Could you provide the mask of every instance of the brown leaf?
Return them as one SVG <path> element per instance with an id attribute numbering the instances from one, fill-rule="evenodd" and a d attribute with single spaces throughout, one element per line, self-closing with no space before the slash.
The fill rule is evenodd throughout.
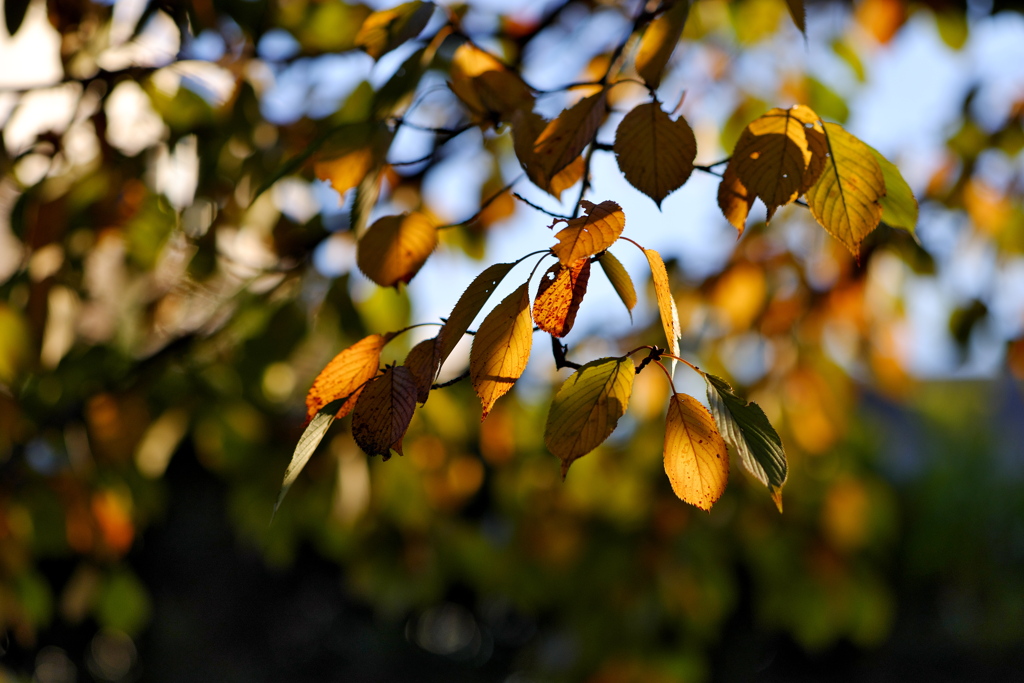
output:
<path id="1" fill-rule="evenodd" d="M 736 175 L 735 171 L 727 167 L 724 172 L 718 191 L 718 200 L 719 206 L 727 220 L 741 233 L 744 231 L 747 219 L 754 200 L 753 195 L 749 192 Z"/>
<path id="2" fill-rule="evenodd" d="M 400 282 L 408 283 L 418 271 L 437 245 L 437 230 L 433 222 L 423 214 L 415 212 L 398 216 L 388 216 L 378 219 L 366 232 L 359 241 L 357 247 L 357 265 L 366 276 L 381 286 L 393 286 Z"/>
<path id="3" fill-rule="evenodd" d="M 556 337 L 563 337 L 571 330 L 579 307 L 586 291 L 591 266 L 589 258 L 583 258 L 569 266 L 564 266 L 559 263 L 551 266 L 542 277 L 533 306 L 533 318 L 540 329 Z"/>
<path id="4" fill-rule="evenodd" d="M 806 14 L 803 0 L 786 0 L 788 9 L 796 27 L 806 36 Z"/>
<path id="5" fill-rule="evenodd" d="M 659 207 L 666 196 L 683 185 L 691 175 L 697 151 L 694 133 L 686 121 L 681 116 L 674 122 L 656 101 L 637 106 L 626 115 L 617 128 L 614 149 L 620 169 L 630 184 L 654 200 Z"/>
<path id="6" fill-rule="evenodd" d="M 363 49 L 375 59 L 392 50 L 418 35 L 428 23 L 435 7 L 434 3 L 417 1 L 400 4 L 393 8 L 372 13 L 364 21 L 355 39 L 355 45 Z"/>
<path id="7" fill-rule="evenodd" d="M 586 215 L 566 221 L 567 227 L 558 232 L 555 236 L 560 242 L 552 247 L 552 251 L 566 267 L 582 258 L 594 255 L 606 249 L 616 241 L 625 227 L 625 217 L 619 205 L 611 201 L 605 201 L 597 205 L 584 199 L 581 203 Z"/>
<path id="8" fill-rule="evenodd" d="M 565 110 L 555 119 L 547 123 L 533 141 L 531 154 L 519 157 L 530 178 L 542 189 L 549 190 L 556 175 L 572 163 L 594 139 L 598 129 L 606 117 L 606 90 L 602 91 L 581 100 L 570 108 Z M 522 145 L 517 145 L 517 156 Z M 533 119 L 531 125 L 537 125 Z"/>
<path id="9" fill-rule="evenodd" d="M 678 339 L 681 335 L 681 329 L 676 304 L 672 292 L 666 268 L 660 254 L 652 249 L 645 249 L 644 251 L 651 269 L 653 282 L 660 315 L 668 345 L 668 349 L 671 354 L 678 356 L 680 352 Z"/>
<path id="10" fill-rule="evenodd" d="M 457 48 L 452 58 L 449 84 L 452 90 L 467 107 L 478 122 L 492 123 L 496 120 L 509 120 L 513 113 L 520 110 L 528 111 L 532 110 L 534 99 L 532 92 L 519 75 L 487 52 L 467 41 Z"/>
<path id="11" fill-rule="evenodd" d="M 728 453 L 724 439 L 719 432 L 709 411 L 694 398 L 685 394 L 676 394 L 671 397 L 667 416 L 664 446 L 664 467 L 676 495 L 682 500 L 704 510 L 709 510 L 725 490 L 729 471 Z"/>
<path id="12" fill-rule="evenodd" d="M 353 412 L 352 433 L 357 444 L 368 455 L 381 455 L 387 460 L 392 449 L 402 455 L 402 439 L 411 421 L 415 408 L 417 390 L 416 383 L 411 371 L 403 366 L 387 367 L 383 373 L 367 383 L 360 395 Z"/>
<path id="13" fill-rule="evenodd" d="M 677 0 L 669 8 L 650 23 L 640 40 L 635 62 L 637 72 L 650 88 L 658 88 L 664 69 L 681 38 L 689 12 L 689 0 Z"/>
<path id="14" fill-rule="evenodd" d="M 524 283 L 491 311 L 481 324 L 474 338 L 470 356 L 470 375 L 474 389 L 481 400 L 483 411 L 481 421 L 487 416 L 496 400 L 508 392 L 526 367 L 532 345 L 533 328 L 530 310 L 528 283 Z"/>
<path id="15" fill-rule="evenodd" d="M 415 381 L 417 389 L 417 400 L 420 404 L 426 402 L 439 366 L 439 355 L 440 349 L 437 336 L 420 342 L 411 349 L 407 355 L 403 365 L 409 369 Z"/>
<path id="16" fill-rule="evenodd" d="M 373 334 L 342 351 L 326 365 L 316 378 L 306 397 L 307 415 L 307 422 L 322 408 L 333 401 L 349 397 L 336 414 L 336 418 L 342 418 L 350 412 L 355 404 L 360 388 L 378 373 L 380 355 L 384 345 L 394 336 L 390 333 L 386 335 Z"/>

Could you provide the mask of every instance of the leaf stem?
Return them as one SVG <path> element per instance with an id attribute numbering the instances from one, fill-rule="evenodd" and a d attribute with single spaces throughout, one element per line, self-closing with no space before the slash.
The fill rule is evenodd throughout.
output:
<path id="1" fill-rule="evenodd" d="M 671 374 L 665 366 L 659 361 L 654 361 L 655 364 L 662 369 L 666 376 L 670 385 L 673 395 L 677 394 L 678 392 L 675 387 Z"/>
<path id="2" fill-rule="evenodd" d="M 682 358 L 667 352 L 663 352 L 662 355 L 664 357 L 670 358 L 680 362 L 686 365 L 696 372 L 702 376 L 706 375 L 699 367 L 686 360 Z"/>
<path id="3" fill-rule="evenodd" d="M 458 376 L 452 379 L 442 383 L 436 383 L 431 385 L 431 390 L 445 388 L 453 385 L 464 379 L 468 378 L 470 373 L 468 369 Z"/>
<path id="4" fill-rule="evenodd" d="M 513 193 L 514 197 L 534 209 L 554 218 L 564 220 L 568 220 L 572 217 L 550 211 L 532 202 L 518 193 Z"/>

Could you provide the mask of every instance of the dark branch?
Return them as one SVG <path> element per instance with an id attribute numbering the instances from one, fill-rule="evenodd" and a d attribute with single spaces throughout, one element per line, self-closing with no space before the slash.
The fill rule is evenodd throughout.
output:
<path id="1" fill-rule="evenodd" d="M 557 369 L 567 368 L 576 369 L 580 369 L 583 365 L 567 360 L 566 355 L 568 347 L 560 342 L 557 337 L 551 334 L 552 351 Z"/>
<path id="2" fill-rule="evenodd" d="M 528 200 L 518 193 L 513 193 L 514 197 L 531 207 L 547 215 L 557 219 L 568 220 L 572 217 L 555 213 L 544 208 Z"/>

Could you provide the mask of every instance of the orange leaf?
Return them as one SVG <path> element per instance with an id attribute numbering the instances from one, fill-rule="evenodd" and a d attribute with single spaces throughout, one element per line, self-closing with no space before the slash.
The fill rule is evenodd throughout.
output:
<path id="1" fill-rule="evenodd" d="M 408 283 L 418 271 L 437 245 L 437 230 L 433 222 L 423 214 L 416 212 L 399 216 L 388 216 L 378 219 L 359 240 L 357 248 L 357 265 L 366 276 L 381 286 L 393 286 L 400 282 Z"/>
<path id="2" fill-rule="evenodd" d="M 619 205 L 611 201 L 605 201 L 597 205 L 585 200 L 580 203 L 587 215 L 567 220 L 567 226 L 555 235 L 560 242 L 551 248 L 563 266 L 568 266 L 582 258 L 594 255 L 606 249 L 616 241 L 625 227 L 625 217 Z"/>
<path id="3" fill-rule="evenodd" d="M 620 169 L 630 184 L 654 200 L 659 207 L 666 196 L 683 185 L 692 173 L 697 150 L 694 133 L 686 121 L 681 117 L 673 121 L 656 101 L 637 106 L 627 114 L 617 128 L 614 149 Z"/>
<path id="4" fill-rule="evenodd" d="M 681 38 L 689 12 L 689 0 L 677 0 L 674 4 L 650 23 L 640 40 L 635 61 L 636 71 L 650 88 L 658 88 L 664 69 Z"/>
<path id="5" fill-rule="evenodd" d="M 415 408 L 417 388 L 412 372 L 404 366 L 387 367 L 383 373 L 370 381 L 361 392 L 353 413 L 352 434 L 359 447 L 369 455 L 381 455 L 387 460 L 392 449 L 402 455 L 402 439 L 412 418 Z"/>
<path id="6" fill-rule="evenodd" d="M 725 490 L 729 471 L 728 453 L 724 439 L 719 432 L 709 411 L 694 398 L 685 394 L 676 394 L 671 397 L 667 416 L 664 446 L 664 467 L 676 495 L 682 500 L 704 510 L 709 510 Z"/>
<path id="7" fill-rule="evenodd" d="M 531 316 L 528 283 L 524 283 L 491 311 L 481 324 L 474 338 L 470 356 L 470 375 L 474 389 L 481 400 L 483 409 L 482 420 L 488 415 L 496 400 L 508 392 L 526 367 L 531 350 L 533 329 Z"/>
<path id="8" fill-rule="evenodd" d="M 317 162 L 314 168 L 316 176 L 322 180 L 329 180 L 333 189 L 343 196 L 347 191 L 355 187 L 369 172 L 376 162 L 376 156 L 373 149 L 369 147 L 364 147 L 350 152 L 342 156 L 330 160 Z"/>
<path id="9" fill-rule="evenodd" d="M 739 179 L 733 169 L 726 167 L 718 191 L 718 200 L 719 206 L 727 220 L 741 233 L 744 231 L 746 222 L 755 197 L 750 193 Z"/>
<path id="10" fill-rule="evenodd" d="M 520 155 L 520 160 L 532 180 L 543 189 L 548 190 L 557 174 L 571 164 L 594 139 L 598 129 L 606 117 L 606 90 L 585 98 L 563 112 L 543 128 L 532 143 L 532 153 L 525 158 Z"/>
<path id="11" fill-rule="evenodd" d="M 571 330 L 579 307 L 586 291 L 591 266 L 589 258 L 584 258 L 567 267 L 555 263 L 542 277 L 533 306 L 533 317 L 540 329 L 556 337 L 563 337 Z"/>
<path id="12" fill-rule="evenodd" d="M 576 184 L 582 179 L 585 169 L 585 163 L 582 157 L 577 157 L 574 161 L 556 174 L 551 180 L 547 191 L 557 199 L 561 200 L 561 193 Z"/>
<path id="13" fill-rule="evenodd" d="M 491 122 L 495 119 L 507 121 L 516 110 L 532 110 L 534 98 L 529 88 L 520 77 L 492 55 L 466 41 L 457 48 L 452 58 L 450 73 L 451 80 L 449 84 L 455 94 L 481 122 Z"/>
<path id="14" fill-rule="evenodd" d="M 435 8 L 434 3 L 417 1 L 402 4 L 390 9 L 374 12 L 367 17 L 355 38 L 355 44 L 375 59 L 379 59 L 384 54 L 395 49 L 407 41 L 417 36 L 427 24 Z"/>
<path id="15" fill-rule="evenodd" d="M 678 339 L 681 335 L 681 331 L 677 308 L 671 289 L 666 268 L 660 254 L 652 249 L 645 249 L 644 251 L 651 269 L 653 282 L 660 315 L 667 341 L 669 353 L 678 356 L 680 352 Z"/>
<path id="16" fill-rule="evenodd" d="M 430 390 L 439 365 L 439 353 L 440 349 L 437 337 L 422 341 L 413 347 L 407 355 L 404 364 L 410 371 L 415 381 L 417 389 L 417 402 L 425 403 L 429 395 Z"/>
<path id="17" fill-rule="evenodd" d="M 386 335 L 375 334 L 368 336 L 341 352 L 325 366 L 316 378 L 306 397 L 307 421 L 328 403 L 349 397 L 336 414 L 336 418 L 342 418 L 352 410 L 361 387 L 376 375 L 379 368 L 379 359 L 383 346 L 394 336 L 390 333 Z"/>

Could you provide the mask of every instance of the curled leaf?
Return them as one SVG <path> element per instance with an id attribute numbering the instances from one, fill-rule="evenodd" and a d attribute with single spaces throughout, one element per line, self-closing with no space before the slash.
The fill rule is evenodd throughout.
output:
<path id="1" fill-rule="evenodd" d="M 668 345 L 668 349 L 671 354 L 678 356 L 680 352 L 679 345 L 679 339 L 681 335 L 681 329 L 678 312 L 665 265 L 659 253 L 652 249 L 645 249 L 644 251 L 651 269 L 652 277 L 660 316 Z"/>
<path id="2" fill-rule="evenodd" d="M 566 221 L 568 226 L 554 235 L 559 243 L 552 247 L 552 251 L 566 267 L 582 258 L 594 255 L 608 248 L 618 239 L 625 227 L 625 217 L 619 205 L 611 201 L 605 201 L 597 205 L 584 199 L 581 204 L 586 215 Z"/>
<path id="3" fill-rule="evenodd" d="M 683 185 L 692 173 L 697 150 L 695 135 L 686 120 L 679 116 L 674 122 L 656 101 L 638 105 L 626 115 L 617 128 L 614 149 L 620 169 L 630 184 L 654 200 L 659 207 L 666 196 Z"/>
<path id="4" fill-rule="evenodd" d="M 722 180 L 719 186 L 717 198 L 719 206 L 727 220 L 742 234 L 745 228 L 746 222 L 754 201 L 754 197 L 741 182 L 733 169 L 727 167 L 724 172 Z"/>
<path id="5" fill-rule="evenodd" d="M 599 256 L 598 261 L 620 299 L 626 307 L 632 321 L 632 310 L 638 301 L 634 285 L 631 278 L 620 261 L 609 251 L 605 251 Z"/>
<path id="6" fill-rule="evenodd" d="M 586 291 L 591 265 L 588 258 L 583 258 L 569 266 L 554 264 L 545 273 L 541 280 L 533 306 L 533 318 L 540 329 L 556 337 L 563 337 L 571 330 L 578 310 Z"/>
<path id="7" fill-rule="evenodd" d="M 545 428 L 545 443 L 548 449 L 562 461 L 561 471 L 564 478 L 573 462 L 598 446 L 611 434 L 627 407 L 635 374 L 635 364 L 627 358 L 603 358 L 587 363 L 569 377 L 557 392 L 550 409 Z"/>
<path id="8" fill-rule="evenodd" d="M 703 510 L 709 510 L 725 490 L 729 471 L 728 454 L 725 442 L 720 434 L 710 413 L 694 398 L 686 394 L 676 394 L 671 397 L 667 416 L 664 446 L 664 468 L 674 491 L 680 499 Z"/>
<path id="9" fill-rule="evenodd" d="M 394 336 L 390 333 L 386 335 L 375 334 L 370 335 L 342 351 L 323 368 L 314 381 L 306 397 L 307 420 L 311 419 L 328 404 L 340 400 L 345 400 L 334 417 L 342 418 L 352 410 L 358 397 L 358 393 L 365 383 L 378 373 L 380 355 L 384 345 Z"/>
<path id="10" fill-rule="evenodd" d="M 482 420 L 486 418 L 496 400 L 508 392 L 525 369 L 531 351 L 533 330 L 528 289 L 528 283 L 524 283 L 494 308 L 482 322 L 474 338 L 470 356 L 470 376 L 474 389 L 482 403 Z"/>
<path id="11" fill-rule="evenodd" d="M 676 0 L 667 9 L 650 23 L 640 40 L 635 62 L 637 72 L 650 88 L 658 88 L 665 68 L 683 33 L 689 10 L 689 0 Z"/>
<path id="12" fill-rule="evenodd" d="M 437 245 L 437 230 L 433 222 L 423 214 L 414 213 L 397 216 L 386 216 L 379 219 L 369 228 L 359 241 L 357 247 L 357 265 L 366 276 L 380 286 L 393 286 L 400 282 L 408 283 L 418 271 Z"/>
<path id="13" fill-rule="evenodd" d="M 353 411 L 352 434 L 357 444 L 368 455 L 382 455 L 386 461 L 393 450 L 402 455 L 402 439 L 414 414 L 417 391 L 416 381 L 411 371 L 403 366 L 387 367 L 383 373 L 370 381 L 361 393 Z"/>

